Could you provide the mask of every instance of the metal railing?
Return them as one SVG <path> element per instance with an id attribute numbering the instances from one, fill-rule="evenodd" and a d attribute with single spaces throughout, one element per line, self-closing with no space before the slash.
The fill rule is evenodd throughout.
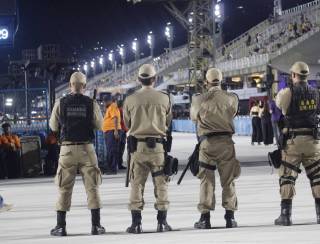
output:
<path id="1" fill-rule="evenodd" d="M 231 60 L 220 63 L 217 64 L 217 67 L 223 71 L 221 72 L 226 72 L 230 71 L 237 70 L 254 67 L 264 65 L 268 63 L 269 61 L 269 54 L 265 53 L 267 54 L 254 55 L 250 57 L 244 57 L 239 59 Z"/>
<path id="2" fill-rule="evenodd" d="M 317 6 L 320 6 L 320 0 L 317 0 L 301 5 L 295 7 L 282 11 L 282 15 L 284 15 L 300 12 L 306 9 Z"/>

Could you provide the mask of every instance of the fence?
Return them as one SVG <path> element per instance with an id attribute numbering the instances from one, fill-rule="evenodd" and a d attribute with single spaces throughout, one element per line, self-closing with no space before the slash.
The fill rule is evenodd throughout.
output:
<path id="1" fill-rule="evenodd" d="M 235 135 L 243 136 L 247 136 L 252 134 L 252 131 L 251 120 L 250 116 L 236 116 L 234 120 L 235 131 Z M 173 120 L 173 131 L 178 132 L 182 132 L 195 133 L 196 131 L 196 127 L 194 123 L 190 120 Z"/>
<path id="2" fill-rule="evenodd" d="M 48 120 L 49 116 L 48 99 L 48 94 L 47 89 L 41 88 L 32 88 L 27 90 L 23 89 L 0 90 L 0 111 L 1 116 L 0 121 L 2 123 L 7 122 L 11 124 L 12 131 L 17 134 L 22 135 L 33 135 L 38 133 L 42 133 L 46 134 L 48 131 Z"/>

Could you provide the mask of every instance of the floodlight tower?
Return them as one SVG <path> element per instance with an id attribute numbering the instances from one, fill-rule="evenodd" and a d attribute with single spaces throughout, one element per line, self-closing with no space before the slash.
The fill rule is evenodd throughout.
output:
<path id="1" fill-rule="evenodd" d="M 189 82 L 197 85 L 199 92 L 205 78 L 205 73 L 209 67 L 215 65 L 215 50 L 217 47 L 216 43 L 220 43 L 218 36 L 221 32 L 221 24 L 223 20 L 223 5 L 222 0 L 127 0 L 128 2 L 139 3 L 157 3 L 162 2 L 166 8 L 188 32 L 188 41 L 189 77 Z M 183 3 L 179 8 L 178 9 L 176 3 Z"/>

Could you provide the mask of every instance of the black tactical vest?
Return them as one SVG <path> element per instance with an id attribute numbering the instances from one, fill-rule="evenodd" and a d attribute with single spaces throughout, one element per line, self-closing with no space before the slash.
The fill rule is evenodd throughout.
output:
<path id="1" fill-rule="evenodd" d="M 93 120 L 93 100 L 90 98 L 81 94 L 72 94 L 68 95 L 60 100 L 60 114 L 61 136 L 61 141 L 81 142 L 90 141 L 94 140 L 94 131 L 92 122 Z"/>
<path id="2" fill-rule="evenodd" d="M 300 128 L 315 128 L 317 125 L 317 113 L 319 110 L 319 93 L 317 89 L 313 88 L 304 82 L 299 83 L 301 84 L 295 85 L 291 88 L 292 96 L 291 101 L 288 112 L 286 117 L 287 127 L 295 129 Z"/>

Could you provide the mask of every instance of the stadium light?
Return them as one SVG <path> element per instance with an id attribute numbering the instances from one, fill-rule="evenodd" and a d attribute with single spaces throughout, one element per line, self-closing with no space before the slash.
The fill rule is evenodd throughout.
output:
<path id="1" fill-rule="evenodd" d="M 125 64 L 125 60 L 126 56 L 124 44 L 120 44 L 122 45 L 118 46 L 118 51 L 122 61 L 122 64 Z"/>
<path id="2" fill-rule="evenodd" d="M 83 66 L 83 69 L 86 73 L 88 69 L 87 61 Z"/>
<path id="3" fill-rule="evenodd" d="M 104 59 L 103 56 L 100 56 L 99 61 L 99 63 L 102 67 L 104 63 Z"/>
<path id="4" fill-rule="evenodd" d="M 94 71 L 95 67 L 95 61 L 94 60 L 90 62 L 90 66 Z"/>
<path id="5" fill-rule="evenodd" d="M 192 12 L 189 13 L 188 21 L 190 25 L 192 25 L 194 20 L 194 13 Z"/>
<path id="6" fill-rule="evenodd" d="M 147 42 L 149 46 L 150 50 L 150 56 L 153 57 L 154 55 L 154 42 L 155 40 L 154 35 L 152 31 L 150 31 L 147 37 Z"/>
<path id="7" fill-rule="evenodd" d="M 13 99 L 11 98 L 7 98 L 5 102 L 5 106 L 7 106 L 11 107 L 13 104 Z"/>
<path id="8" fill-rule="evenodd" d="M 169 51 L 172 51 L 173 39 L 173 27 L 170 22 L 168 22 L 165 29 L 165 35 L 167 39 L 167 40 L 169 43 Z"/>
<path id="9" fill-rule="evenodd" d="M 216 20 L 220 20 L 222 19 L 223 11 L 223 5 L 222 0 L 217 0 L 213 11 L 214 11 L 214 15 Z"/>
<path id="10" fill-rule="evenodd" d="M 113 50 L 111 50 L 108 55 L 108 59 L 113 65 L 114 59 L 114 55 Z"/>
<path id="11" fill-rule="evenodd" d="M 132 50 L 135 55 L 135 59 L 136 61 L 140 58 L 140 54 L 139 51 L 140 53 L 138 40 L 139 39 L 135 38 L 132 43 Z"/>
<path id="12" fill-rule="evenodd" d="M 215 12 L 214 12 L 216 17 L 219 18 L 221 18 L 221 9 L 219 4 L 216 4 L 215 7 Z"/>

